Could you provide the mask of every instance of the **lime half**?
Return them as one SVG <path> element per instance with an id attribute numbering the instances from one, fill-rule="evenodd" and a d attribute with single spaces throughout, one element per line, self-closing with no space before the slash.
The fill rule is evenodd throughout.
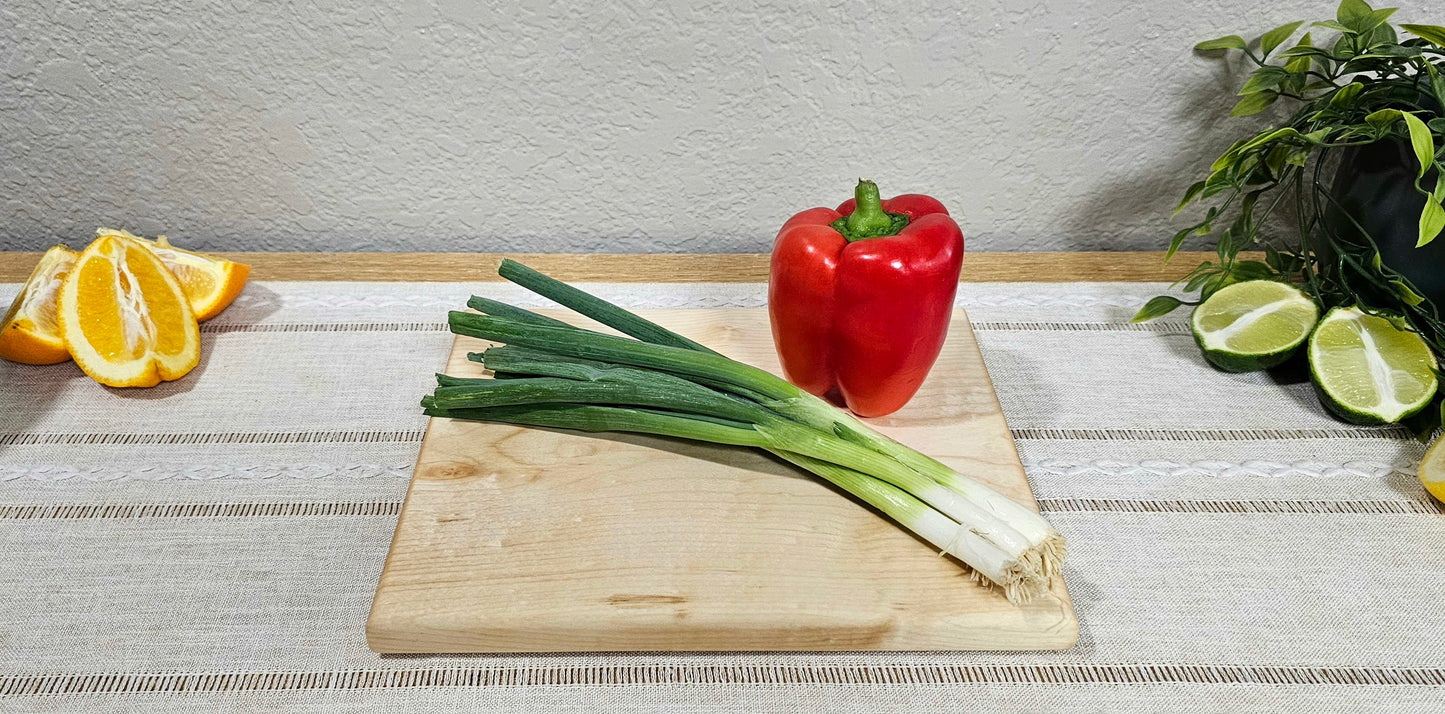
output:
<path id="1" fill-rule="evenodd" d="M 1314 385 L 1324 405 L 1345 420 L 1361 424 L 1381 424 L 1397 422 L 1418 412 L 1430 403 L 1437 391 L 1436 358 L 1424 340 L 1415 333 L 1398 329 L 1388 320 L 1349 307 L 1332 309 L 1319 324 L 1309 340 L 1308 356 Z"/>
<path id="2" fill-rule="evenodd" d="M 1318 318 L 1318 309 L 1314 301 L 1302 291 L 1288 284 L 1267 280 L 1255 280 L 1233 284 L 1216 292 L 1194 310 L 1191 319 L 1193 335 L 1208 362 L 1226 371 L 1245 372 L 1265 369 L 1285 362 L 1306 339 Z"/>

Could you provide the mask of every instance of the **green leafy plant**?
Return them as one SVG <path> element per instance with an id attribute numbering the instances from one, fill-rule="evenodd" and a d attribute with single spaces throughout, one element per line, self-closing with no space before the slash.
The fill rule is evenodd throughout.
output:
<path id="1" fill-rule="evenodd" d="M 1332 155 L 1344 148 L 1395 140 L 1408 142 L 1418 165 L 1414 189 L 1426 197 L 1419 219 L 1417 248 L 1435 240 L 1445 227 L 1445 180 L 1421 183 L 1433 170 L 1442 176 L 1442 151 L 1436 148 L 1445 128 L 1445 26 L 1402 24 L 1406 39 L 1388 21 L 1396 8 L 1374 9 L 1362 0 L 1343 0 L 1333 21 L 1288 23 L 1263 34 L 1255 46 L 1234 34 L 1198 44 L 1196 51 L 1240 51 L 1256 67 L 1241 88 L 1231 116 L 1258 115 L 1282 99 L 1299 105 L 1287 120 L 1236 142 L 1211 165 L 1208 175 L 1188 188 L 1175 214 L 1196 203 L 1209 204 L 1202 218 L 1173 235 L 1166 258 L 1173 256 L 1190 236 L 1217 235 L 1217 260 L 1204 262 L 1180 280 L 1186 293 L 1199 293 L 1196 301 L 1161 295 L 1148 302 L 1134 318 L 1137 323 L 1164 315 L 1183 305 L 1196 305 L 1227 285 L 1256 278 L 1298 282 L 1322 308 L 1355 305 L 1421 334 L 1438 354 L 1445 354 L 1445 326 L 1436 307 L 1402 274 L 1382 262 L 1375 241 L 1355 222 L 1362 239 L 1344 239 L 1326 215 L 1337 202 L 1328 185 Z M 1275 214 L 1293 214 L 1297 226 L 1292 235 L 1269 235 Z M 1263 250 L 1264 260 L 1245 259 L 1241 251 Z M 1314 33 L 1327 32 L 1331 41 L 1316 45 Z M 1281 50 L 1302 28 L 1307 30 L 1294 45 Z"/>

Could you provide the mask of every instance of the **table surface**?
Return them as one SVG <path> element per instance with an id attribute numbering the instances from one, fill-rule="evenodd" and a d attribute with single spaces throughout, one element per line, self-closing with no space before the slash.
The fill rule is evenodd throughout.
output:
<path id="1" fill-rule="evenodd" d="M 768 280 L 768 254 L 489 254 L 457 253 L 235 253 L 216 254 L 252 265 L 252 280 L 309 281 L 393 281 L 424 282 L 497 281 L 496 268 L 504 257 L 512 257 L 562 280 L 575 281 L 642 282 L 753 282 Z M 962 282 L 1174 281 L 1203 261 L 1214 259 L 1214 253 L 1180 252 L 1166 263 L 1161 252 L 1042 252 L 1034 253 L 968 253 Z M 41 256 L 36 252 L 0 252 L 0 282 L 22 282 Z M 1243 253 L 1243 257 L 1261 258 L 1263 254 Z"/>
<path id="2" fill-rule="evenodd" d="M 1065 574 L 1082 625 L 1079 645 L 1061 653 L 646 653 L 379 657 L 364 646 L 365 618 L 426 423 L 415 405 L 449 352 L 443 314 L 475 293 L 534 307 L 543 304 L 510 284 L 483 279 L 499 256 L 255 255 L 256 279 L 229 310 L 203 326 L 203 362 L 190 376 L 147 391 L 99 387 L 70 365 L 0 365 L 0 711 L 513 711 L 522 710 L 692 711 L 901 710 L 955 705 L 1006 711 L 1445 711 L 1445 511 L 1421 489 L 1413 473 L 1423 448 L 1401 429 L 1349 427 L 1325 414 L 1300 371 L 1236 375 L 1203 364 L 1181 313 L 1140 326 L 1128 319 L 1149 298 L 1171 280 L 1203 258 L 1187 255 L 1161 269 L 1159 254 L 971 254 L 956 302 L 967 309 L 1035 493 L 1048 518 L 1071 540 Z M 629 307 L 763 307 L 765 259 L 759 256 L 530 256 L 526 259 Z M 9 302 L 35 255 L 0 253 L 0 301 Z M 424 268 L 436 282 L 417 282 L 408 274 Z"/>

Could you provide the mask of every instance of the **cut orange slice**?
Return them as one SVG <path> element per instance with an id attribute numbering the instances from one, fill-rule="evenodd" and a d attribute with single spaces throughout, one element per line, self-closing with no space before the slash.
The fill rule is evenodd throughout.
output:
<path id="1" fill-rule="evenodd" d="M 80 255 L 74 268 L 61 285 L 58 302 L 59 325 L 72 357 L 85 373 L 104 385 L 119 387 L 145 387 L 182 377 L 199 363 L 200 345 L 198 325 L 179 282 L 144 242 L 116 234 L 97 238 Z"/>
<path id="2" fill-rule="evenodd" d="M 56 245 L 43 254 L 38 264 L 14 299 L 0 326 L 0 358 L 30 364 L 53 364 L 71 359 L 58 326 L 56 300 L 64 279 L 74 266 L 78 254 L 63 245 Z"/>
<path id="3" fill-rule="evenodd" d="M 152 241 L 136 236 L 126 231 L 102 228 L 97 231 L 98 238 L 112 235 L 139 240 L 147 244 L 173 273 L 181 285 L 198 321 L 205 321 L 217 315 L 233 302 L 243 289 L 249 274 L 250 266 L 201 253 L 189 251 L 173 246 L 164 235 Z"/>

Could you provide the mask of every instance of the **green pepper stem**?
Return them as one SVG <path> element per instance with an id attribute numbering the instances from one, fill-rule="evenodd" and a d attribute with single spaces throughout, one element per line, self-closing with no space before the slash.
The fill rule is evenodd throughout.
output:
<path id="1" fill-rule="evenodd" d="M 855 191 L 856 206 L 854 212 L 847 217 L 846 224 L 850 232 L 856 235 L 877 235 L 879 231 L 887 230 L 892 224 L 893 218 L 881 207 L 881 196 L 877 185 L 869 180 L 860 179 Z"/>
<path id="2" fill-rule="evenodd" d="M 838 219 L 829 224 L 850 242 L 871 238 L 896 235 L 910 222 L 905 214 L 894 214 L 884 211 L 881 205 L 881 199 L 877 185 L 871 181 L 860 179 L 855 191 L 855 210 L 849 215 Z"/>

